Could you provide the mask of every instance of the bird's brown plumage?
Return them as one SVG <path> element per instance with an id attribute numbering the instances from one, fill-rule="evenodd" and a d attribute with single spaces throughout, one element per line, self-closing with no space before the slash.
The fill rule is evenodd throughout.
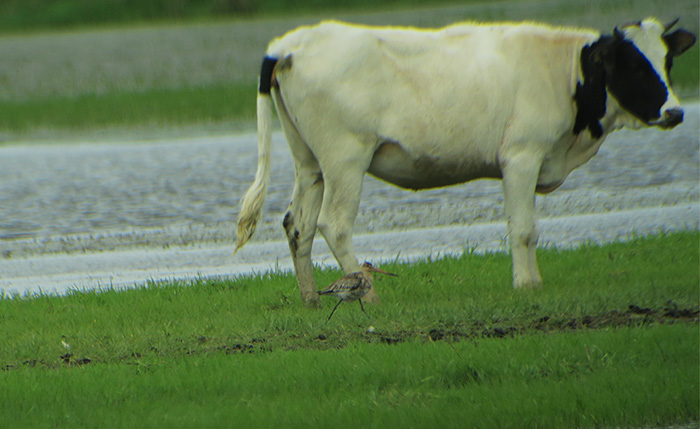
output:
<path id="1" fill-rule="evenodd" d="M 351 302 L 359 299 L 362 311 L 366 314 L 361 299 L 371 290 L 373 283 L 373 279 L 372 272 L 376 272 L 393 276 L 397 275 L 376 268 L 368 262 L 364 262 L 360 267 L 360 271 L 349 273 L 331 284 L 317 293 L 320 295 L 334 295 L 340 299 L 327 319 L 329 320 L 341 302 L 346 301 Z"/>

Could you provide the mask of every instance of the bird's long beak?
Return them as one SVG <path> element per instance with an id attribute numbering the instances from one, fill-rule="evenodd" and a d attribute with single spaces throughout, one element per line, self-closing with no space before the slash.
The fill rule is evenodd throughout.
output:
<path id="1" fill-rule="evenodd" d="M 390 273 L 383 270 L 379 269 L 375 267 L 372 267 L 368 270 L 375 272 L 391 276 L 399 277 L 398 276 L 397 274 Z"/>

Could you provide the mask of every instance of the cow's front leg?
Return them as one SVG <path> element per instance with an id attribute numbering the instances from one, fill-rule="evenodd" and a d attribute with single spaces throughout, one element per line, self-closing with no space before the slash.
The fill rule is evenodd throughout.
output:
<path id="1" fill-rule="evenodd" d="M 542 282 L 536 259 L 536 247 L 538 239 L 538 234 L 535 217 L 535 190 L 540 168 L 540 161 L 534 157 L 521 154 L 521 155 L 509 158 L 501 163 L 505 201 L 505 209 L 508 225 L 508 233 L 512 255 L 513 267 L 513 288 L 534 287 L 539 287 Z"/>

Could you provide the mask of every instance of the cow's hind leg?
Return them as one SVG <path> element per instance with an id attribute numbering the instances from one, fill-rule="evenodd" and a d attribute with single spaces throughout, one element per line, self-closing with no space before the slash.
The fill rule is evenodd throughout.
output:
<path id="1" fill-rule="evenodd" d="M 312 153 L 290 123 L 285 115 L 281 114 L 280 118 L 295 162 L 295 184 L 291 201 L 284 218 L 283 223 L 294 265 L 302 301 L 307 305 L 314 307 L 321 307 L 321 301 L 317 293 L 317 288 L 313 275 L 313 268 L 311 258 L 312 245 L 317 226 L 317 222 L 323 194 L 324 182 L 318 162 Z"/>
<path id="2" fill-rule="evenodd" d="M 324 186 L 321 173 L 306 166 L 297 165 L 295 169 L 296 177 L 292 200 L 285 215 L 283 223 L 294 265 L 302 301 L 309 306 L 320 307 L 321 303 L 317 293 L 317 289 L 313 274 L 313 268 L 311 258 L 312 245 L 315 234 L 318 215 Z"/>
<path id="3" fill-rule="evenodd" d="M 540 286 L 542 282 L 536 259 L 536 247 L 538 239 L 535 216 L 535 189 L 539 173 L 540 161 L 535 157 L 520 154 L 508 158 L 502 165 L 505 208 L 508 224 L 508 231 L 513 263 L 513 284 L 515 288 Z"/>
<path id="4" fill-rule="evenodd" d="M 372 152 L 366 152 L 367 147 L 350 137 L 347 141 L 339 139 L 342 143 L 337 146 L 340 150 L 325 158 L 319 158 L 324 176 L 324 191 L 322 204 L 318 222 L 318 226 L 335 258 L 345 273 L 358 272 L 360 268 L 356 258 L 352 242 L 352 232 L 360 201 L 363 178 L 371 160 Z M 363 299 L 368 302 L 379 303 L 379 298 L 373 287 Z"/>

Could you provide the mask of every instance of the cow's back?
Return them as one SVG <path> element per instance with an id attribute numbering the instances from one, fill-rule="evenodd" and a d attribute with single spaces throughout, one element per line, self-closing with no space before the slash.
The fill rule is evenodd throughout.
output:
<path id="1" fill-rule="evenodd" d="M 520 132 L 535 140 L 549 140 L 543 144 L 555 144 L 560 136 L 571 131 L 575 114 L 572 99 L 578 75 L 577 64 L 579 48 L 597 35 L 530 24 L 473 25 L 461 24 L 435 30 L 425 30 L 397 27 L 373 27 L 349 25 L 336 22 L 325 22 L 316 26 L 300 28 L 271 43 L 267 54 L 280 59 L 276 76 L 285 108 L 296 123 L 297 129 L 313 149 L 315 137 L 324 138 L 344 132 L 355 132 L 367 137 L 366 144 L 399 143 L 407 165 L 420 162 L 438 175 L 447 170 L 460 171 L 459 175 L 428 182 L 425 187 L 439 186 L 466 181 L 474 178 L 498 176 L 498 154 L 507 129 L 514 127 L 524 127 Z M 415 174 L 425 177 L 425 171 L 406 170 L 406 177 Z M 419 183 L 397 183 L 409 187 L 421 187 Z M 401 179 L 386 177 L 395 184 Z"/>

